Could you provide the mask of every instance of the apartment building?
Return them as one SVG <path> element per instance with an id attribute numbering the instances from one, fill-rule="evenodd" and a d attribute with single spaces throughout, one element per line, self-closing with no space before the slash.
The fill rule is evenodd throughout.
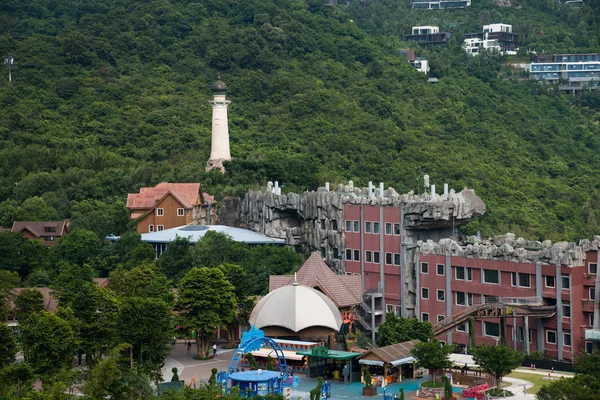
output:
<path id="1" fill-rule="evenodd" d="M 532 62 L 529 66 L 530 76 L 535 79 L 549 83 L 558 84 L 559 90 L 570 91 L 576 91 L 585 89 L 592 90 L 597 89 L 600 78 L 600 54 L 556 54 L 554 55 L 546 55 L 534 56 Z"/>
<path id="2" fill-rule="evenodd" d="M 412 8 L 417 9 L 446 9 L 461 8 L 465 8 L 471 5 L 471 0 L 412 0 Z"/>
<path id="3" fill-rule="evenodd" d="M 519 34 L 514 32 L 511 24 L 496 23 L 483 26 L 483 32 L 466 34 L 465 39 L 463 43 L 463 47 L 468 54 L 473 55 L 477 55 L 483 50 L 500 52 L 501 54 L 516 55 L 519 49 L 518 45 L 519 41 Z"/>
<path id="4" fill-rule="evenodd" d="M 403 40 L 406 41 L 412 41 L 417 43 L 421 45 L 442 45 L 447 43 L 450 38 L 450 33 L 446 32 L 440 32 L 439 27 L 435 26 L 413 26 L 409 35 L 404 35 Z"/>

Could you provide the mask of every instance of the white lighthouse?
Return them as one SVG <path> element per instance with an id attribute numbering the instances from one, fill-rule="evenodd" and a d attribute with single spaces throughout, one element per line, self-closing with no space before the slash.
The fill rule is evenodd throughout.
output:
<path id="1" fill-rule="evenodd" d="M 209 102 L 212 106 L 213 111 L 212 116 L 212 131 L 211 154 L 206 166 L 206 172 L 218 167 L 222 172 L 224 169 L 223 162 L 231 160 L 229 142 L 228 119 L 228 105 L 231 103 L 226 98 L 227 85 L 220 79 L 214 83 L 211 88 L 213 95 L 213 100 Z"/>

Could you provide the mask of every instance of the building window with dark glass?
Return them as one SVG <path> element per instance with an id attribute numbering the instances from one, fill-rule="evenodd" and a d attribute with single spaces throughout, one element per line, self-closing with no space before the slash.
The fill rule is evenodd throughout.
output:
<path id="1" fill-rule="evenodd" d="M 438 264 L 436 265 L 437 271 L 437 275 L 444 275 L 445 264 Z"/>
<path id="2" fill-rule="evenodd" d="M 589 290 L 589 300 L 595 300 L 595 287 L 590 287 Z"/>
<path id="3" fill-rule="evenodd" d="M 563 335 L 563 342 L 564 346 L 566 346 L 570 347 L 572 345 L 571 342 L 571 334 L 565 333 Z"/>
<path id="4" fill-rule="evenodd" d="M 424 274 L 428 274 L 428 263 L 421 263 L 421 273 Z"/>
<path id="5" fill-rule="evenodd" d="M 401 265 L 400 260 L 400 254 L 398 253 L 394 253 L 394 265 L 399 266 Z"/>
<path id="6" fill-rule="evenodd" d="M 331 223 L 331 228 L 333 231 L 337 231 L 338 229 L 337 220 L 332 220 Z"/>
<path id="7" fill-rule="evenodd" d="M 354 232 L 359 232 L 360 230 L 360 226 L 359 221 L 354 221 L 353 225 L 354 229 Z"/>
<path id="8" fill-rule="evenodd" d="M 392 253 L 385 253 L 385 264 L 391 265 L 392 263 Z"/>
<path id="9" fill-rule="evenodd" d="M 421 318 L 422 321 L 424 322 L 428 322 L 429 320 L 429 314 L 427 313 L 422 313 Z"/>
<path id="10" fill-rule="evenodd" d="M 347 232 L 351 232 L 352 230 L 352 221 L 346 220 L 345 223 L 345 231 Z"/>
<path id="11" fill-rule="evenodd" d="M 379 262 L 380 264 L 380 253 L 378 251 L 374 251 L 373 254 L 373 262 L 378 264 Z"/>
<path id="12" fill-rule="evenodd" d="M 570 305 L 563 305 L 563 318 L 570 318 L 571 316 L 571 309 Z"/>
<path id="13" fill-rule="evenodd" d="M 367 221 L 366 223 L 365 221 L 365 233 L 371 233 L 371 222 Z"/>
<path id="14" fill-rule="evenodd" d="M 421 298 L 424 299 L 429 299 L 429 289 L 427 288 L 421 288 Z"/>
<path id="15" fill-rule="evenodd" d="M 444 320 L 445 318 L 445 316 L 440 314 L 440 315 L 437 316 L 437 322 L 440 322 Z"/>
<path id="16" fill-rule="evenodd" d="M 439 290 L 438 288 L 437 293 L 437 300 L 440 301 L 445 301 L 445 291 L 443 290 Z"/>
<path id="17" fill-rule="evenodd" d="M 567 275 L 562 275 L 561 280 L 562 278 L 562 289 L 565 290 L 570 290 L 570 277 Z"/>
<path id="18" fill-rule="evenodd" d="M 554 331 L 547 330 L 546 333 L 546 342 L 550 344 L 556 344 L 556 332 Z"/>
<path id="19" fill-rule="evenodd" d="M 400 225 L 399 223 L 395 223 L 394 226 L 394 235 L 400 235 Z"/>
<path id="20" fill-rule="evenodd" d="M 456 266 L 455 269 L 456 280 L 465 280 L 465 268 L 461 266 Z"/>
<path id="21" fill-rule="evenodd" d="M 555 277 L 553 276 L 545 276 L 545 286 L 549 288 L 555 288 Z"/>
<path id="22" fill-rule="evenodd" d="M 385 223 L 385 234 L 387 235 L 391 235 L 392 233 L 392 224 L 390 223 Z"/>
<path id="23" fill-rule="evenodd" d="M 365 254 L 365 262 L 370 263 L 372 262 L 372 251 L 366 251 Z"/>
<path id="24" fill-rule="evenodd" d="M 358 250 L 354 250 L 354 261 L 360 261 L 360 251 Z"/>
<path id="25" fill-rule="evenodd" d="M 322 247 L 320 248 L 321 258 L 326 258 L 326 249 L 325 247 Z"/>
<path id="26" fill-rule="evenodd" d="M 346 260 L 351 261 L 352 259 L 352 250 L 350 249 L 346 249 L 345 253 L 346 255 Z"/>
<path id="27" fill-rule="evenodd" d="M 483 283 L 494 284 L 499 284 L 499 271 L 497 270 L 483 270 Z"/>
<path id="28" fill-rule="evenodd" d="M 483 335 L 486 336 L 496 337 L 500 338 L 500 324 L 498 323 L 484 321 L 483 324 Z"/>
<path id="29" fill-rule="evenodd" d="M 380 226 L 379 222 L 373 222 L 373 233 L 375 234 L 379 234 L 380 232 Z"/>
<path id="30" fill-rule="evenodd" d="M 594 276 L 597 272 L 597 263 L 590 263 L 592 262 L 588 263 L 588 273 L 590 274 L 594 274 Z"/>

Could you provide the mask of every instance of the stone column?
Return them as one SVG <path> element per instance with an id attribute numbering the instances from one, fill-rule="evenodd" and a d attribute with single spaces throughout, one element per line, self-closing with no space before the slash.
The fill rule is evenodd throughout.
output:
<path id="1" fill-rule="evenodd" d="M 556 291 L 557 305 L 556 303 L 557 310 L 556 314 L 557 328 L 556 334 L 558 354 L 558 361 L 563 361 L 563 335 L 562 322 L 563 318 L 562 299 L 562 278 L 561 267 L 560 263 L 556 263 Z"/>
<path id="2" fill-rule="evenodd" d="M 223 161 L 227 161 L 231 160 L 229 142 L 228 119 L 228 106 L 231 102 L 226 99 L 226 95 L 227 87 L 224 82 L 219 80 L 212 86 L 213 96 L 213 100 L 209 102 L 212 106 L 212 125 L 211 148 L 211 154 L 206 166 L 207 171 L 217 168 L 223 170 Z"/>
<path id="3" fill-rule="evenodd" d="M 450 318 L 452 314 L 452 305 L 454 301 L 451 288 L 452 272 L 451 259 L 451 255 L 447 253 L 445 261 L 445 286 L 446 314 L 446 318 Z M 452 344 L 452 328 L 447 333 L 447 344 Z"/>
<path id="4" fill-rule="evenodd" d="M 524 316 L 523 319 L 523 336 L 524 344 L 523 351 L 526 355 L 530 353 L 529 338 L 529 323 L 528 316 Z"/>

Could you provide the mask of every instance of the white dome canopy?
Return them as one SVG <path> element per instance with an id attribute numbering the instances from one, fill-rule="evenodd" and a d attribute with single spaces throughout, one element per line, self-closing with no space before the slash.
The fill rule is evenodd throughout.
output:
<path id="1" fill-rule="evenodd" d="M 249 319 L 250 324 L 260 328 L 271 326 L 277 326 L 286 328 L 294 332 L 298 332 L 306 328 L 318 326 L 329 328 L 338 331 L 342 325 L 342 319 L 339 311 L 334 303 L 324 294 L 312 288 L 295 283 L 279 288 L 271 292 L 261 299 L 254 308 Z"/>

